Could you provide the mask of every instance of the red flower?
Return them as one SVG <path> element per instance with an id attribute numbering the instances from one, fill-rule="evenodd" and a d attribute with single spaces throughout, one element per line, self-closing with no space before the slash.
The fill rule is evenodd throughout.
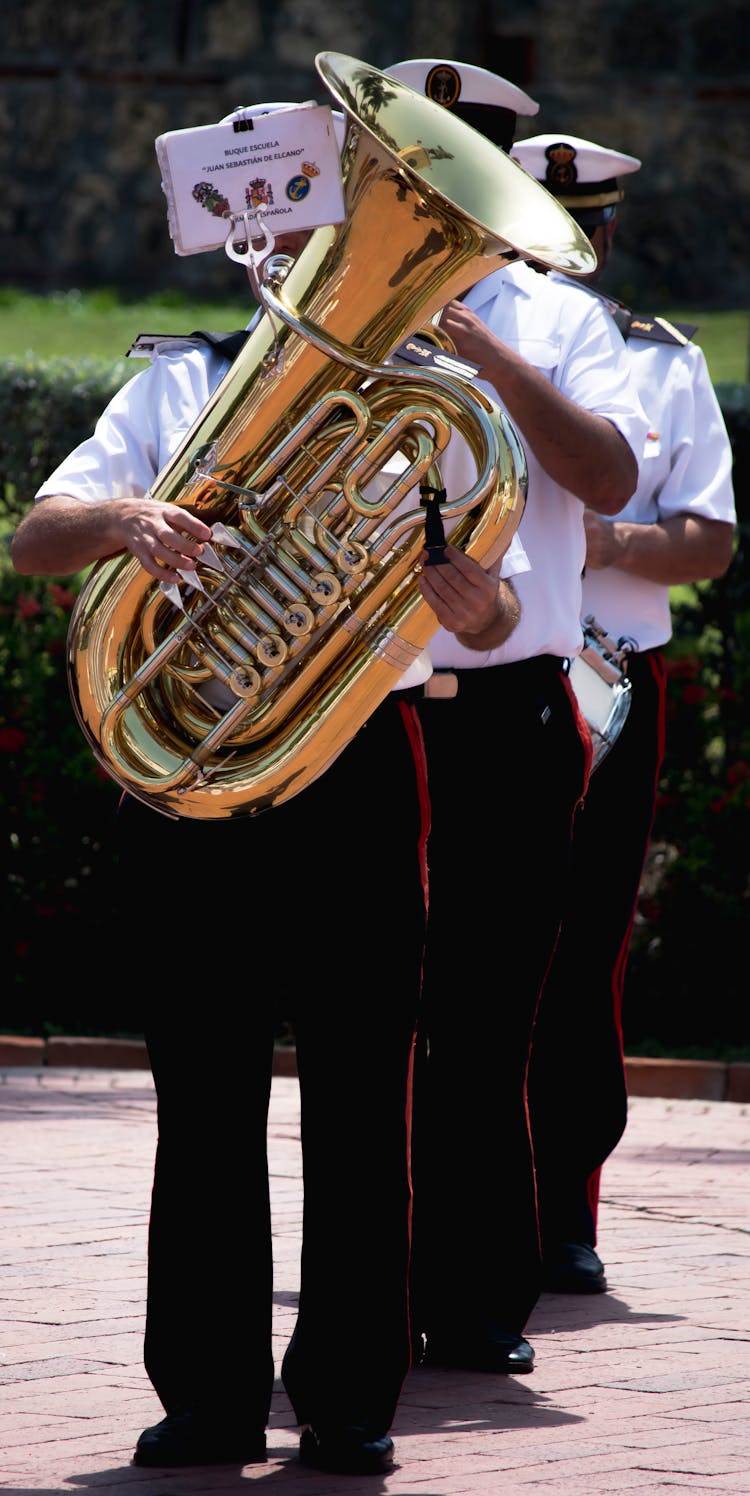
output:
<path id="1" fill-rule="evenodd" d="M 50 583 L 48 589 L 54 603 L 67 612 L 71 611 L 75 602 L 76 594 L 70 589 L 62 586 L 56 583 Z"/>
<path id="2" fill-rule="evenodd" d="M 0 727 L 0 751 L 13 753 L 23 748 L 26 743 L 26 735 L 21 728 L 13 726 Z"/>
<path id="3" fill-rule="evenodd" d="M 729 785 L 734 786 L 740 784 L 745 780 L 750 777 L 750 764 L 744 761 L 740 760 L 727 767 L 726 776 Z"/>
<path id="4" fill-rule="evenodd" d="M 657 792 L 656 803 L 657 809 L 667 809 L 674 806 L 677 803 L 676 798 L 673 794 Z"/>
<path id="5" fill-rule="evenodd" d="M 675 681 L 686 680 L 695 680 L 701 673 L 701 663 L 699 658 L 693 656 L 675 660 L 668 660 L 666 666 L 668 676 Z"/>
<path id="6" fill-rule="evenodd" d="M 705 687 L 695 684 L 689 684 L 684 686 L 682 693 L 682 698 L 685 703 L 689 705 L 700 705 L 706 700 L 707 692 Z"/>
<path id="7" fill-rule="evenodd" d="M 19 594 L 17 602 L 17 611 L 19 619 L 24 620 L 35 617 L 43 611 L 41 603 L 31 595 L 25 594 Z"/>

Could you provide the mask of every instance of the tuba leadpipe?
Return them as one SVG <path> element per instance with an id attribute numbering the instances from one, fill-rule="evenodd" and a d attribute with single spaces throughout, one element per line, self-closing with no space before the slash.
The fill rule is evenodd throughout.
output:
<path id="1" fill-rule="evenodd" d="M 296 262 L 269 255 L 260 288 L 265 313 L 179 448 L 151 485 L 152 499 L 184 506 L 211 524 L 213 535 L 191 581 L 161 585 L 128 553 L 96 563 L 78 595 L 68 635 L 68 676 L 74 710 L 97 759 L 123 788 L 164 814 L 215 819 L 252 815 L 292 797 L 326 770 L 429 641 L 438 624 L 417 586 L 425 513 L 403 505 L 420 482 L 440 489 L 440 457 L 455 431 L 468 443 L 478 474 L 470 491 L 440 506 L 451 541 L 486 567 L 505 550 L 520 519 L 525 497 L 525 459 L 514 428 L 493 401 L 461 379 L 386 363 L 403 341 L 483 276 L 521 256 L 583 275 L 594 265 L 590 243 L 558 202 L 509 158 L 448 111 L 356 59 L 322 52 L 315 65 L 348 120 L 342 156 L 346 214 L 341 224 L 315 230 Z"/>

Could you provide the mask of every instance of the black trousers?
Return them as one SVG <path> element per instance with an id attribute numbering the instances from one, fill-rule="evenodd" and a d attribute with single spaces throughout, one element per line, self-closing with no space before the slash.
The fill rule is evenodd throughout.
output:
<path id="1" fill-rule="evenodd" d="M 653 821 L 657 783 L 664 752 L 665 674 L 662 652 L 656 649 L 631 656 L 628 669 L 632 684 L 631 707 L 617 740 L 592 777 L 584 804 L 575 823 L 569 893 L 557 948 L 544 990 L 536 1024 L 529 1080 L 530 1107 L 536 1162 L 543 1251 L 551 1252 L 560 1241 L 596 1244 L 600 1170 L 626 1129 L 627 1103 L 622 1034 L 622 992 L 639 886 Z"/>
<path id="2" fill-rule="evenodd" d="M 145 1365 L 166 1411 L 191 1408 L 239 1417 L 256 1430 L 266 1424 L 274 1376 L 271 1339 L 273 1266 L 266 1133 L 275 1023 L 281 1015 L 294 1023 L 301 1093 L 304 1223 L 298 1319 L 282 1373 L 299 1422 L 360 1423 L 380 1433 L 389 1427 L 410 1358 L 408 1283 L 411 1197 L 408 1154 L 413 1053 L 424 938 L 424 764 L 415 709 L 390 696 L 326 773 L 295 798 L 254 818 L 227 823 L 169 819 L 127 797 L 120 811 L 123 937 L 133 952 L 158 1102 L 158 1138 L 149 1231 Z"/>
<path id="3" fill-rule="evenodd" d="M 561 661 L 543 657 L 518 664 L 459 672 L 459 691 L 454 699 L 425 700 L 419 704 L 428 762 L 432 823 L 428 854 L 430 895 L 423 1001 L 415 1079 L 413 1175 L 414 1182 L 413 1299 L 415 1331 L 454 1338 L 471 1332 L 483 1318 L 520 1335 L 539 1294 L 540 1264 L 533 1163 L 526 1104 L 526 1076 L 534 1014 L 561 917 L 574 812 L 585 785 L 591 753 Z"/>

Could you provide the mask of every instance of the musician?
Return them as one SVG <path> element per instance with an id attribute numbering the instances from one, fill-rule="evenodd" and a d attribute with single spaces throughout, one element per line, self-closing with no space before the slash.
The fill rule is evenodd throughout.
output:
<path id="1" fill-rule="evenodd" d="M 121 884 L 118 923 L 112 933 L 112 959 L 141 1005 L 158 1102 L 158 1137 L 149 1228 L 145 1366 L 166 1415 L 139 1436 L 134 1457 L 137 1466 L 162 1467 L 263 1461 L 274 1374 L 272 1351 L 272 1244 L 266 1140 L 277 997 L 294 1028 L 301 1093 L 304 1223 L 298 1316 L 280 1370 L 301 1430 L 300 1458 L 326 1470 L 378 1475 L 393 1463 L 392 1419 L 411 1354 L 407 1285 L 410 1232 L 409 1122 L 412 1064 L 425 926 L 427 805 L 423 746 L 410 690 L 430 672 L 427 656 L 417 660 L 328 770 L 303 792 L 261 815 L 228 821 L 169 816 L 125 793 L 112 842 Z M 88 438 L 43 483 L 11 542 L 13 562 L 19 573 L 74 574 L 102 558 L 128 550 L 159 583 L 193 569 L 211 538 L 211 525 L 182 506 L 151 500 L 149 487 L 197 419 L 229 367 L 227 343 L 199 336 L 153 342 L 153 363 L 118 391 Z M 519 615 L 512 583 L 492 574 L 450 546 L 436 582 L 425 582 L 440 621 L 460 627 L 464 640 L 507 637 Z M 278 107 L 259 104 L 250 116 Z M 518 545 L 517 565 L 529 565 Z"/>
<path id="2" fill-rule="evenodd" d="M 418 707 L 427 751 L 432 821 L 429 847 L 430 903 L 414 1119 L 414 1238 L 412 1295 L 415 1332 L 424 1338 L 426 1361 L 512 1374 L 532 1372 L 535 1352 L 523 1333 L 541 1287 L 534 1176 L 525 1084 L 535 1010 L 559 929 L 575 810 L 587 789 L 592 745 L 567 678 L 568 661 L 581 650 L 581 574 L 585 552 L 584 509 L 614 516 L 634 493 L 647 422 L 632 383 L 626 352 L 616 325 L 584 290 L 540 277 L 524 262 L 494 272 L 445 309 L 440 320 L 461 354 L 479 367 L 479 382 L 502 406 L 518 430 L 529 463 L 528 498 L 518 531 L 532 566 L 516 580 L 522 620 L 504 645 L 472 653 L 441 628 L 430 643 L 433 675 L 422 688 Z M 482 68 L 436 58 L 400 61 L 385 72 L 458 113 L 470 125 L 509 152 L 518 116 L 534 116 L 539 105 L 519 88 Z M 453 437 L 443 467 L 444 486 L 461 488 L 462 449 Z"/>
<path id="3" fill-rule="evenodd" d="M 626 1129 L 627 1104 L 622 1027 L 622 994 L 639 885 L 649 841 L 665 740 L 665 646 L 671 637 L 670 586 L 723 576 L 732 558 L 735 519 L 730 443 L 703 353 L 691 339 L 697 328 L 676 326 L 651 314 L 640 315 L 591 289 L 623 331 L 634 379 L 650 419 L 636 492 L 616 517 L 585 508 L 586 562 L 581 601 L 584 616 L 592 613 L 611 638 L 627 644 L 632 705 L 614 744 L 593 775 L 582 814 L 577 817 L 565 917 L 537 1019 L 529 1082 L 532 1127 L 536 1157 L 545 1288 L 562 1293 L 593 1293 L 607 1290 L 605 1267 L 596 1249 L 600 1169 Z M 641 169 L 640 159 L 564 132 L 533 136 L 513 147 L 512 155 L 553 193 L 582 226 L 598 253 L 597 285 L 611 254 L 623 190 L 621 179 Z"/>

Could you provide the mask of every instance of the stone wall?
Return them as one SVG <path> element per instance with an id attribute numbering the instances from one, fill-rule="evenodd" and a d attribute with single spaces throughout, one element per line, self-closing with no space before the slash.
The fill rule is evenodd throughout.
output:
<path id="1" fill-rule="evenodd" d="M 566 129 L 642 157 L 643 170 L 629 179 L 608 286 L 632 302 L 732 308 L 748 306 L 750 277 L 750 36 L 744 0 L 579 0 L 510 0 L 325 0 L 102 0 L 82 8 L 45 0 L 5 0 L 3 82 L 0 98 L 0 275 L 5 284 L 40 290 L 111 285 L 138 293 L 176 287 L 197 295 L 222 294 L 237 283 L 222 252 L 180 258 L 173 253 L 153 143 L 160 132 L 213 122 L 240 104 L 284 98 L 331 100 L 313 65 L 317 51 L 338 49 L 380 68 L 401 57 L 439 55 L 479 63 L 515 80 L 541 103 L 538 117 L 519 122 L 519 137 L 541 130 Z"/>

